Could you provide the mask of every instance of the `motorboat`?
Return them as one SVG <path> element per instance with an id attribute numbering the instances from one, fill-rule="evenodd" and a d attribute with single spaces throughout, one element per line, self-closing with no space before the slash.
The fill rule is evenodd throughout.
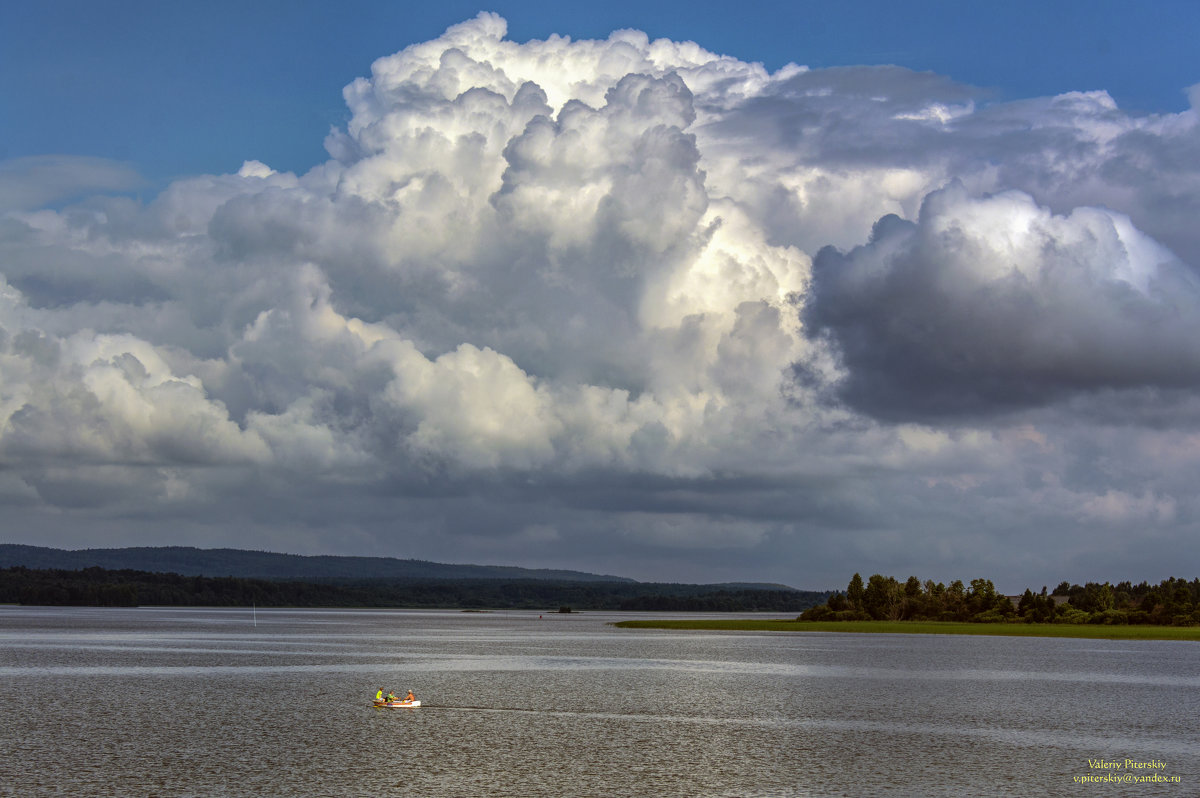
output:
<path id="1" fill-rule="evenodd" d="M 380 700 L 373 700 L 373 706 L 383 708 L 416 708 L 421 706 L 421 700 L 416 700 L 409 701 L 405 700 L 396 700 L 392 701 Z"/>

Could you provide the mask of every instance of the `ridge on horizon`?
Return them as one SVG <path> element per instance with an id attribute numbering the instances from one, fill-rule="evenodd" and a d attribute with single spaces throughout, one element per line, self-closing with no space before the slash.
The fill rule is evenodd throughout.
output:
<path id="1" fill-rule="evenodd" d="M 0 567 L 60 568 L 73 569 L 92 567 L 174 572 L 189 576 L 229 576 L 277 579 L 333 578 L 464 579 L 528 579 L 569 581 L 638 582 L 631 578 L 566 569 L 530 568 L 507 566 L 449 563 L 381 556 L 327 555 L 307 555 L 229 548 L 202 548 L 190 546 L 160 546 L 66 549 L 19 544 L 0 544 Z"/>
<path id="2" fill-rule="evenodd" d="M 64 549 L 23 544 L 0 543 L 0 568 L 22 566 L 30 568 L 76 570 L 92 567 L 178 573 L 187 576 L 225 576 L 279 580 L 335 579 L 460 580 L 478 579 L 624 583 L 649 585 L 694 584 L 720 589 L 799 591 L 796 587 L 775 582 L 727 581 L 715 583 L 647 582 L 626 577 L 575 570 L 451 563 L 381 556 L 335 555 L 306 555 L 232 548 L 202 548 L 191 546 L 156 546 Z"/>

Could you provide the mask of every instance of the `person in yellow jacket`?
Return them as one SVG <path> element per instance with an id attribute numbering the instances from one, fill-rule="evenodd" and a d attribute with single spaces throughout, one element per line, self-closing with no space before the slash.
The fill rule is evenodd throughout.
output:
<path id="1" fill-rule="evenodd" d="M 381 702 L 385 699 L 382 686 L 377 692 L 375 697 L 375 701 Z"/>

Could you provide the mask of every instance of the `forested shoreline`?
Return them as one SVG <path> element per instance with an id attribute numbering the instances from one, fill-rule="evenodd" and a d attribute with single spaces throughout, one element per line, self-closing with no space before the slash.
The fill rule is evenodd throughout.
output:
<path id="1" fill-rule="evenodd" d="M 1088 582 L 1084 586 L 1062 582 L 1050 593 L 1044 586 L 1038 594 L 1027 588 L 1019 598 L 997 593 L 991 579 L 972 579 L 968 586 L 958 579 L 948 586 L 911 576 L 903 584 L 893 577 L 874 574 L 864 583 L 860 574 L 855 573 L 845 590 L 832 594 L 826 603 L 806 610 L 798 620 L 814 621 L 892 620 L 1104 624 L 1112 625 L 1139 624 L 1187 626 L 1200 624 L 1200 577 L 1191 581 L 1169 577 L 1155 586 L 1145 581 L 1135 585 L 1126 580 L 1117 584 Z"/>
<path id="2" fill-rule="evenodd" d="M 310 581 L 284 581 L 231 577 L 211 577 L 93 567 L 75 570 L 16 567 L 0 569 L 0 603 L 61 606 L 143 606 L 373 607 L 380 608 L 536 609 L 647 610 L 670 611 L 800 612 L 829 597 L 827 592 L 725 588 L 719 586 L 657 583 L 479 579 L 429 580 L 334 579 Z"/>
<path id="3" fill-rule="evenodd" d="M 333 579 L 303 581 L 195 576 L 125 569 L 35 569 L 18 566 L 0 569 L 0 603 L 61 606 L 201 606 L 439 608 L 480 609 L 573 609 L 686 612 L 802 612 L 797 620 L 812 621 L 888 620 L 1108 624 L 1200 625 L 1200 579 L 1167 578 L 1159 583 L 1060 583 L 1054 590 L 1026 591 L 1020 597 L 999 594 L 990 580 L 981 578 L 944 584 L 911 576 L 904 582 L 875 573 L 866 582 L 856 573 L 844 591 L 832 592 L 757 589 L 685 584 L 482 579 L 425 580 Z"/>

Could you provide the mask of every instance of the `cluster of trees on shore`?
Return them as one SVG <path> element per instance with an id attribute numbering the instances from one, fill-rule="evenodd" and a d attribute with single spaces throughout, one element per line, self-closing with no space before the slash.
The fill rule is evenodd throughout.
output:
<path id="1" fill-rule="evenodd" d="M 1045 586 L 1038 594 L 1027 588 L 1021 597 L 1010 597 L 997 592 L 990 579 L 972 579 L 968 586 L 958 579 L 948 586 L 911 576 L 903 584 L 892 577 L 873 574 L 865 583 L 857 572 L 844 592 L 835 592 L 826 603 L 804 611 L 799 620 L 926 620 L 994 622 L 1193 625 L 1200 624 L 1200 577 L 1191 582 L 1171 577 L 1154 586 L 1146 582 L 1134 585 L 1127 581 L 1116 584 L 1090 582 L 1082 586 L 1063 581 L 1049 595 Z"/>
<path id="2" fill-rule="evenodd" d="M 70 606 L 203 606 L 449 608 L 538 609 L 567 606 L 579 609 L 693 611 L 753 611 L 798 612 L 827 599 L 828 592 L 759 589 L 659 583 L 560 581 L 532 579 L 385 580 L 381 579 L 351 580 L 282 581 L 232 577 L 211 577 L 93 567 L 75 570 L 16 567 L 0 569 L 0 603 Z"/>

